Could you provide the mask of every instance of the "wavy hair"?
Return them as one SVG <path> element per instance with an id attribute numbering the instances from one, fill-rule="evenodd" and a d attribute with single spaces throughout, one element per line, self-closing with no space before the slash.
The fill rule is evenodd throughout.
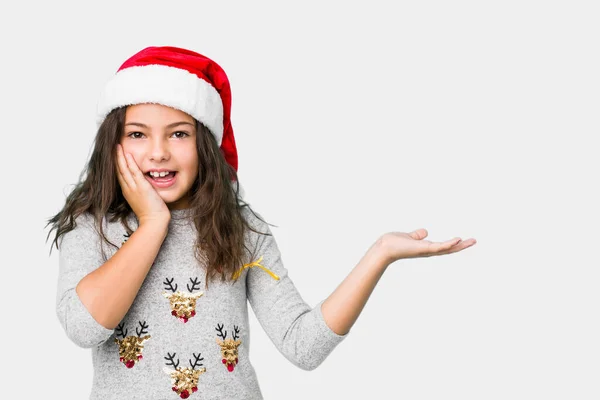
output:
<path id="1" fill-rule="evenodd" d="M 228 280 L 235 281 L 234 274 L 242 265 L 245 259 L 244 249 L 253 252 L 245 245 L 245 236 L 248 230 L 261 234 L 270 235 L 266 232 L 257 232 L 243 216 L 245 207 L 261 221 L 267 223 L 249 207 L 251 206 L 239 197 L 239 186 L 234 190 L 231 179 L 237 180 L 237 172 L 226 160 L 213 135 L 203 124 L 196 120 L 196 142 L 199 164 L 198 175 L 190 191 L 190 210 L 198 235 L 196 240 L 195 257 L 206 265 L 206 288 L 210 281 L 219 278 L 222 282 Z M 98 129 L 94 144 L 94 148 L 87 166 L 80 175 L 78 182 L 68 196 L 62 209 L 47 221 L 46 227 L 52 225 L 46 241 L 54 229 L 56 234 L 51 244 L 50 253 L 54 244 L 58 250 L 58 238 L 76 227 L 75 221 L 79 215 L 87 212 L 93 216 L 96 228 L 103 240 L 118 249 L 104 234 L 102 220 L 106 217 L 109 222 L 120 221 L 130 235 L 133 231 L 127 223 L 127 216 L 133 212 L 122 192 L 116 176 L 117 166 L 114 156 L 116 147 L 123 132 L 127 105 L 111 111 Z"/>

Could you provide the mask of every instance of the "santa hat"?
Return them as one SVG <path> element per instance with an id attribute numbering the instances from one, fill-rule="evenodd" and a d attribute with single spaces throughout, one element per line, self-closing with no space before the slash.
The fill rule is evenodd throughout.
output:
<path id="1" fill-rule="evenodd" d="M 237 150 L 230 119 L 231 103 L 231 91 L 229 81 L 224 71 L 217 63 L 205 56 L 186 49 L 174 47 L 148 47 L 135 54 L 123 63 L 111 80 L 107 83 L 102 92 L 97 106 L 97 125 L 99 126 L 113 109 L 123 106 L 146 103 L 156 103 L 180 110 L 190 115 L 207 127 L 214 136 L 227 162 L 237 171 L 238 167 Z M 243 198 L 243 188 L 239 185 L 240 195 Z"/>

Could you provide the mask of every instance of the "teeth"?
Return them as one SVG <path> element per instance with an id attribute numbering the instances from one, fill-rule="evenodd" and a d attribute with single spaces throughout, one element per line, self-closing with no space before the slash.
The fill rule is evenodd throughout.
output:
<path id="1" fill-rule="evenodd" d="M 160 172 L 158 172 L 153 171 L 149 173 L 149 174 L 154 177 L 163 177 L 169 174 L 170 173 L 165 171 L 158 173 Z"/>

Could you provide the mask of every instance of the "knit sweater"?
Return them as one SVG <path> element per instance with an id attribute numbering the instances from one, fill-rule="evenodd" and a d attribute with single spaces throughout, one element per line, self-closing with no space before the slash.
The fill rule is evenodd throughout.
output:
<path id="1" fill-rule="evenodd" d="M 59 272 L 57 294 L 57 315 L 68 337 L 78 346 L 92 349 L 93 375 L 90 399 L 159 399 L 164 400 L 182 398 L 199 399 L 263 399 L 255 371 L 250 360 L 250 336 L 247 306 L 249 302 L 258 321 L 274 345 L 290 362 L 304 370 L 315 369 L 348 334 L 339 335 L 331 330 L 325 322 L 321 310 L 322 300 L 313 309 L 304 301 L 289 276 L 270 228 L 245 208 L 244 217 L 257 231 L 272 234 L 264 235 L 250 231 L 246 235 L 246 242 L 256 257 L 239 267 L 237 282 L 214 280 L 205 288 L 205 266 L 194 257 L 194 246 L 197 232 L 188 210 L 173 210 L 166 237 L 131 307 L 115 329 L 108 329 L 97 322 L 82 303 L 75 289 L 79 281 L 90 272 L 99 267 L 118 250 L 106 244 L 95 229 L 92 217 L 86 213 L 76 218 L 76 227 L 62 236 L 59 241 Z M 106 216 L 102 222 L 105 236 L 120 248 L 129 236 L 121 222 L 107 222 Z M 134 231 L 139 225 L 133 213 L 128 218 L 129 225 Z"/>

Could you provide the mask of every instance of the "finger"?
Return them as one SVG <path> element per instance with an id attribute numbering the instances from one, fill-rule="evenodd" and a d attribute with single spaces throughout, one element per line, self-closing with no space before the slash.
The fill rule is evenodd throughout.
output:
<path id="1" fill-rule="evenodd" d="M 117 155 L 119 170 L 121 177 L 125 184 L 128 188 L 133 189 L 136 187 L 133 177 L 132 177 L 127 164 L 124 151 L 121 145 L 117 145 Z"/>
<path id="2" fill-rule="evenodd" d="M 450 252 L 454 253 L 455 252 L 461 251 L 474 245 L 477 242 L 473 239 L 468 239 L 470 240 L 462 241 L 458 244 L 450 249 Z"/>
<path id="3" fill-rule="evenodd" d="M 452 247 L 448 250 L 437 254 L 436 255 L 450 254 L 458 252 L 470 247 L 476 243 L 477 242 L 473 239 L 468 239 L 470 240 L 463 241 L 459 241 L 456 245 Z"/>
<path id="4" fill-rule="evenodd" d="M 120 168 L 117 167 L 117 171 L 116 173 L 119 185 L 120 185 L 122 191 L 128 187 L 121 173 Z"/>
<path id="5" fill-rule="evenodd" d="M 136 187 L 134 179 L 131 174 L 129 170 L 123 149 L 121 145 L 117 145 L 117 155 L 119 170 L 123 179 L 127 186 L 129 188 L 133 190 Z"/>
<path id="6" fill-rule="evenodd" d="M 136 183 L 141 183 L 141 180 L 146 181 L 144 176 L 142 172 L 135 161 L 132 155 L 128 153 L 126 153 L 126 159 L 129 170 L 134 180 L 136 180 Z"/>
<path id="7" fill-rule="evenodd" d="M 122 187 L 125 183 L 121 171 L 121 169 L 119 163 L 119 146 L 118 143 L 115 149 L 115 163 L 116 175 L 119 183 Z"/>
<path id="8" fill-rule="evenodd" d="M 463 239 L 457 237 L 440 243 L 435 243 L 435 244 L 439 250 L 439 251 L 443 251 L 451 249 L 454 246 L 460 243 Z"/>
<path id="9" fill-rule="evenodd" d="M 115 168 L 115 175 L 120 185 L 124 184 L 123 180 L 119 165 L 118 166 L 117 156 L 115 159 L 116 163 Z"/>
<path id="10" fill-rule="evenodd" d="M 444 242 L 433 242 L 429 243 L 427 250 L 428 255 L 439 255 L 444 254 L 451 250 L 455 246 L 461 242 L 461 238 L 454 238 Z"/>

